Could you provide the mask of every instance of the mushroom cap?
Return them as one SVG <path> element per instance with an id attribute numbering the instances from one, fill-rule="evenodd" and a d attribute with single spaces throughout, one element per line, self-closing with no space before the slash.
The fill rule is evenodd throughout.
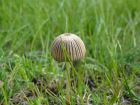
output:
<path id="1" fill-rule="evenodd" d="M 83 58 L 84 58 L 86 51 L 85 46 L 82 40 L 77 35 L 70 33 L 65 33 L 63 34 L 62 34 L 55 38 L 55 39 L 52 44 L 51 49 L 51 54 L 53 58 L 57 61 L 61 62 L 65 61 L 65 58 L 66 54 L 65 54 L 63 49 L 64 47 L 65 49 L 65 50 L 69 57 L 71 61 L 77 61 L 82 59 Z M 63 43 L 63 47 L 62 46 Z"/>

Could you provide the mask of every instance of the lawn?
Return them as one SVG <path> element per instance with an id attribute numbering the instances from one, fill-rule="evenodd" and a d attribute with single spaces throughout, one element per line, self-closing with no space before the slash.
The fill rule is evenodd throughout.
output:
<path id="1" fill-rule="evenodd" d="M 0 105 L 140 105 L 140 5 L 140 0 L 0 0 Z M 79 36 L 83 41 L 86 47 L 86 57 L 80 61 L 76 67 L 72 63 L 60 62 L 55 61 L 51 55 L 51 44 L 55 38 L 62 33 L 73 33 Z M 69 72 L 70 68 L 74 72 Z"/>

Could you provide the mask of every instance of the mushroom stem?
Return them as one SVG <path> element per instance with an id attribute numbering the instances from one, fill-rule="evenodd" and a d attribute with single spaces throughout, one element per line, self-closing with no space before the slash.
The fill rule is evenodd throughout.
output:
<path id="1" fill-rule="evenodd" d="M 71 95 L 71 79 L 70 74 L 71 70 L 70 69 L 69 64 L 70 63 L 66 62 L 65 63 L 66 68 L 65 66 L 66 70 L 65 69 L 66 76 L 66 93 L 67 105 L 70 105 L 70 103 L 71 97 L 70 99 Z"/>

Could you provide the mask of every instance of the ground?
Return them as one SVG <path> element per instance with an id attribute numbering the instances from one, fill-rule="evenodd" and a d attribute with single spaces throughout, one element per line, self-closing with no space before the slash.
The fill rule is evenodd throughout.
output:
<path id="1" fill-rule="evenodd" d="M 77 105 L 118 105 L 140 105 L 140 32 L 140 0 L 0 0 L 0 105 Z M 68 66 L 70 67 L 64 67 L 65 63 L 56 62 L 51 56 L 50 49 L 51 44 L 55 37 L 66 32 L 77 34 L 82 39 L 86 47 L 86 57 L 75 67 L 71 62 Z M 70 68 L 72 72 L 68 72 Z"/>

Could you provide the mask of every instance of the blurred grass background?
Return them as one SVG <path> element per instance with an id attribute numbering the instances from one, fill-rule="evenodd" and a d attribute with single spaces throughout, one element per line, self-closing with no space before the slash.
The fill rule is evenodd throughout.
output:
<path id="1" fill-rule="evenodd" d="M 65 77 L 61 67 L 52 59 L 50 52 L 50 45 L 54 38 L 60 34 L 67 32 L 75 33 L 84 41 L 87 50 L 86 57 L 83 64 L 81 65 L 83 72 L 80 76 L 82 78 L 86 77 L 83 74 L 85 74 L 93 79 L 96 87 L 92 90 L 81 81 L 77 89 L 75 86 L 75 96 L 71 96 L 71 104 L 75 105 L 76 101 L 76 97 L 78 94 L 82 101 L 83 96 L 82 92 L 86 90 L 88 95 L 92 94 L 92 103 L 96 105 L 105 105 L 122 104 L 139 105 L 140 89 L 140 44 L 140 0 L 67 0 L 0 0 L 0 80 L 5 84 L 0 89 L 0 104 L 8 105 L 13 103 L 13 97 L 17 94 L 26 93 L 22 90 L 29 90 L 33 93 L 32 97 L 23 97 L 21 102 L 26 102 L 30 104 L 45 104 L 58 102 L 60 104 L 65 104 L 65 91 L 62 87 L 64 83 L 59 83 L 57 90 L 57 95 L 51 94 L 47 94 L 41 90 L 46 86 L 48 86 L 49 82 L 41 82 L 45 84 L 45 86 L 40 88 L 33 83 L 33 80 L 38 81 L 38 80 L 42 81 L 42 77 L 49 81 L 53 81 L 60 76 Z M 105 97 L 110 97 L 109 99 Z"/>

